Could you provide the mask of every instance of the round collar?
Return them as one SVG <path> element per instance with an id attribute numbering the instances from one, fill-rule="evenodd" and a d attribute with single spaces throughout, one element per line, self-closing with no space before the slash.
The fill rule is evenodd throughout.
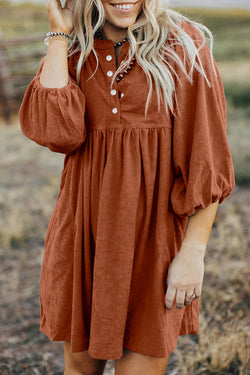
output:
<path id="1" fill-rule="evenodd" d="M 95 38 L 94 41 L 94 48 L 97 49 L 104 49 L 102 50 L 113 49 L 114 47 L 114 42 L 112 40 L 108 39 L 101 39 Z M 127 39 L 123 44 L 122 46 L 128 47 L 129 46 L 129 42 Z"/>

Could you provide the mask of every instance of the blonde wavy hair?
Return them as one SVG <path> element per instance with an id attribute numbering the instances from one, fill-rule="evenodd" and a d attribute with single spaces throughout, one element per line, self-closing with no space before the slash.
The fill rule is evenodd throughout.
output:
<path id="1" fill-rule="evenodd" d="M 120 65 L 113 76 L 111 83 L 111 89 L 117 75 L 127 67 L 130 62 L 132 57 L 135 56 L 137 62 L 143 69 L 146 75 L 149 88 L 146 104 L 145 115 L 146 116 L 153 89 L 153 79 L 155 83 L 158 106 L 158 111 L 160 107 L 160 101 L 163 100 L 166 111 L 174 112 L 175 81 L 170 71 L 178 77 L 173 67 L 168 60 L 170 57 L 180 67 L 190 82 L 193 83 L 193 71 L 195 67 L 204 77 L 208 85 L 212 86 L 208 80 L 200 59 L 199 51 L 206 42 L 205 31 L 209 35 L 211 60 L 213 63 L 213 55 L 212 51 L 213 43 L 213 36 L 210 30 L 204 25 L 187 17 L 180 13 L 168 8 L 168 0 L 144 0 L 141 11 L 137 18 L 136 22 L 128 27 L 127 34 L 130 39 L 130 44 L 128 56 Z M 78 39 L 77 47 L 68 50 L 68 56 L 69 56 L 80 50 L 80 54 L 76 68 L 76 80 L 79 85 L 80 79 L 80 74 L 82 66 L 92 50 L 97 62 L 96 69 L 89 79 L 95 74 L 99 64 L 98 57 L 94 48 L 94 41 L 95 33 L 102 28 L 105 22 L 105 12 L 101 0 L 76 0 L 74 4 L 73 15 L 73 23 L 74 27 L 71 33 L 73 40 L 73 46 Z M 202 39 L 202 44 L 197 48 L 191 36 L 181 28 L 181 21 L 187 21 L 192 25 L 200 32 Z M 175 44 L 180 44 L 185 51 L 184 56 L 188 58 L 191 67 L 189 74 L 186 72 L 185 65 L 173 48 Z M 174 43 L 169 45 L 165 42 L 170 38 L 172 32 Z M 212 66 L 216 76 L 216 69 Z"/>

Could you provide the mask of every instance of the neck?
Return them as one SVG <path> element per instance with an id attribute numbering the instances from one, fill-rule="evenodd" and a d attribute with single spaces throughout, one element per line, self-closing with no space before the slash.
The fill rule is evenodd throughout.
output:
<path id="1" fill-rule="evenodd" d="M 114 25 L 113 25 L 106 21 L 101 31 L 104 39 L 112 40 L 115 44 L 116 43 L 120 41 L 127 36 L 127 28 L 119 28 Z"/>

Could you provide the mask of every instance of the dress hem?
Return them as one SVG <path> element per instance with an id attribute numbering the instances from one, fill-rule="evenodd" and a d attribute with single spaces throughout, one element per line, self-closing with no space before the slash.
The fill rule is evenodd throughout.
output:
<path id="1" fill-rule="evenodd" d="M 129 343 L 124 344 L 123 348 L 137 353 L 154 357 L 161 358 L 169 356 L 176 348 L 177 343 L 169 350 L 163 350 L 162 352 L 154 353 L 148 351 L 133 344 Z M 74 352 L 88 351 L 88 354 L 93 358 L 98 359 L 109 360 L 113 360 L 120 359 L 123 354 L 119 355 L 120 356 L 114 355 L 97 355 L 94 350 L 90 349 L 89 351 L 89 343 L 84 344 L 78 346 L 80 347 L 74 347 Z M 54 334 L 47 330 L 45 326 L 41 327 L 40 325 L 39 330 L 44 334 L 52 341 L 70 341 L 70 334 L 65 333 L 58 334 Z M 199 334 L 199 329 L 193 329 L 191 325 L 190 329 L 184 329 L 180 331 L 179 336 L 182 336 L 188 334 L 196 335 Z"/>

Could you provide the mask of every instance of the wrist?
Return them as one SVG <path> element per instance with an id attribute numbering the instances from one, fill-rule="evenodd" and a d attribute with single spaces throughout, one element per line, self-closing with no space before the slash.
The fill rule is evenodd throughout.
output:
<path id="1" fill-rule="evenodd" d="M 194 240 L 183 240 L 180 251 L 191 254 L 192 255 L 198 255 L 204 257 L 205 255 L 206 248 L 207 246 L 205 242 Z"/>
<path id="2" fill-rule="evenodd" d="M 68 49 L 69 45 L 68 41 L 65 39 L 57 39 L 51 38 L 48 43 L 48 49 L 55 49 L 59 48 L 60 49 L 62 48 L 66 50 Z"/>
<path id="3" fill-rule="evenodd" d="M 60 38 L 56 39 L 58 38 L 53 38 L 49 39 L 49 44 L 47 45 L 53 44 L 51 43 L 60 44 L 58 45 L 63 44 L 68 45 L 69 43 L 70 42 L 66 39 Z"/>

